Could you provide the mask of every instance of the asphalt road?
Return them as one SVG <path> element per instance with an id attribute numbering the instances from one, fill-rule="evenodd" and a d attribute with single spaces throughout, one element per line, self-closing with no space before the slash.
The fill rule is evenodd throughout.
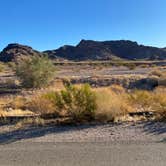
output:
<path id="1" fill-rule="evenodd" d="M 118 142 L 82 143 L 42 143 L 24 142 L 20 143 L 19 142 L 15 143 L 3 145 L 0 145 L 0 165 L 3 166 L 166 166 L 166 143 L 162 143 L 148 142 L 150 143 L 142 142 Z"/>

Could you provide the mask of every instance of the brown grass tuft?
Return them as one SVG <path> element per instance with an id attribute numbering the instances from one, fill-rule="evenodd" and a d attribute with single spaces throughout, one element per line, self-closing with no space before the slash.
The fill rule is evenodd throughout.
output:
<path id="1" fill-rule="evenodd" d="M 128 103 L 127 98 L 127 94 L 125 93 L 117 93 L 108 88 L 101 88 L 96 91 L 97 97 L 97 104 L 96 119 L 100 121 L 106 121 L 104 122 L 111 121 L 115 121 L 117 117 L 118 118 L 122 116 L 124 116 L 128 113 L 133 111 L 133 109 Z"/>

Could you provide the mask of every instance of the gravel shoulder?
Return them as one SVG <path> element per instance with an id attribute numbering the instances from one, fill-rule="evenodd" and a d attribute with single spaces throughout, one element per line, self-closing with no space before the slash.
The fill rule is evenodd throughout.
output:
<path id="1" fill-rule="evenodd" d="M 14 142 L 70 142 L 112 142 L 112 141 L 116 142 L 127 141 L 132 142 L 130 141 L 147 142 L 160 142 L 165 141 L 166 137 L 166 123 L 158 122 L 141 122 L 133 123 L 135 122 L 131 122 L 129 123 L 115 124 L 95 125 L 91 125 L 69 126 L 61 126 L 39 127 L 33 127 L 22 129 L 15 129 L 14 126 L 1 126 L 0 129 L 0 144 L 6 144 Z"/>

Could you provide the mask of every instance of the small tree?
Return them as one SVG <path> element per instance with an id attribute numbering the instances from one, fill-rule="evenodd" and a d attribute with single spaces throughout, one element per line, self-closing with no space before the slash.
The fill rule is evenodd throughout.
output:
<path id="1" fill-rule="evenodd" d="M 22 85 L 27 88 L 40 88 L 44 86 L 48 85 L 53 78 L 55 70 L 54 64 L 53 64 L 51 60 L 50 61 L 47 57 L 41 56 L 43 57 L 37 56 L 30 56 L 28 57 L 22 57 L 17 59 L 15 67 L 14 67 L 16 75 L 19 77 L 22 82 Z"/>

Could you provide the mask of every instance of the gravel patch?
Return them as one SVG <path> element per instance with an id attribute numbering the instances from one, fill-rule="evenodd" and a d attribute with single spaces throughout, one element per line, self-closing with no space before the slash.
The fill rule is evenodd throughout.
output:
<path id="1" fill-rule="evenodd" d="M 13 130 L 11 126 L 10 127 L 4 126 L 0 127 L 0 144 L 15 142 L 19 141 L 24 142 L 56 142 L 54 143 L 63 142 L 109 142 L 114 141 L 121 142 L 125 141 L 126 142 L 136 141 L 141 142 L 161 142 L 166 140 L 166 123 L 156 122 L 143 122 L 141 123 L 131 123 L 117 124 L 95 125 L 91 125 L 69 126 L 61 126 L 43 127 L 39 127 L 17 130 Z"/>

